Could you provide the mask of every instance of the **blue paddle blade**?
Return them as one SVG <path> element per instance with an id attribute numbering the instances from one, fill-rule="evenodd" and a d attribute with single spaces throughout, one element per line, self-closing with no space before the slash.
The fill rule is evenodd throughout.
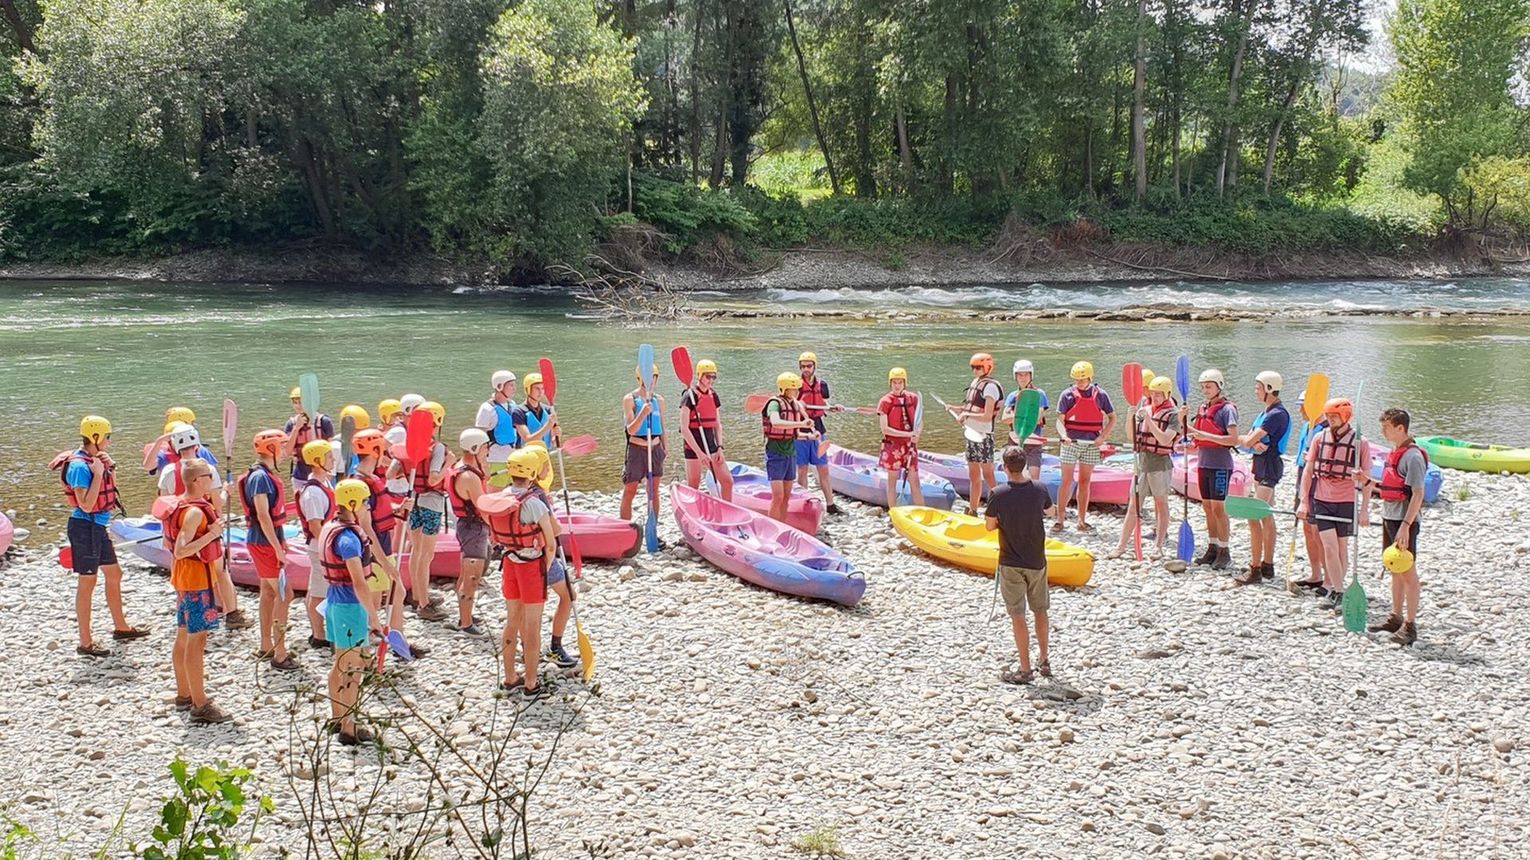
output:
<path id="1" fill-rule="evenodd" d="M 643 377 L 642 382 L 645 386 L 650 384 L 656 369 L 654 348 L 651 344 L 640 344 L 637 365 Z"/>
<path id="2" fill-rule="evenodd" d="M 390 648 L 398 657 L 406 662 L 411 662 L 414 658 L 410 646 L 401 631 L 389 629 L 386 638 Z"/>
<path id="3" fill-rule="evenodd" d="M 1193 530 L 1189 523 L 1182 521 L 1178 537 L 1177 556 L 1179 560 L 1188 563 L 1193 559 L 1195 550 L 1195 539 Z"/>
<path id="4" fill-rule="evenodd" d="M 1177 360 L 1175 382 L 1179 398 L 1182 402 L 1187 400 L 1190 389 L 1190 361 L 1188 355 L 1181 355 Z"/>
<path id="5" fill-rule="evenodd" d="M 659 544 L 657 534 L 657 515 L 654 506 L 650 504 L 648 512 L 645 530 L 645 538 L 646 548 L 649 553 L 655 553 L 659 551 Z"/>

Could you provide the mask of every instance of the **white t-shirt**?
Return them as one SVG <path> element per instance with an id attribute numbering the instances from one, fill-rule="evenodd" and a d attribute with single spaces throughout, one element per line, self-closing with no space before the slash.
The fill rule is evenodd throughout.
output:
<path id="1" fill-rule="evenodd" d="M 319 520 L 326 523 L 331 512 L 328 498 L 321 488 L 312 484 L 304 486 L 298 497 L 300 513 L 304 520 Z M 311 550 L 317 550 L 317 537 L 307 546 Z"/>
<path id="2" fill-rule="evenodd" d="M 407 431 L 405 427 L 401 425 L 395 425 L 386 429 L 384 432 L 385 439 L 390 446 L 405 444 L 407 437 Z"/>
<path id="3" fill-rule="evenodd" d="M 445 493 L 441 491 L 431 491 L 420 494 L 416 500 L 416 505 L 425 510 L 444 513 L 446 509 L 447 499 Z M 435 442 L 430 459 L 429 472 L 444 473 L 448 451 L 443 443 Z"/>

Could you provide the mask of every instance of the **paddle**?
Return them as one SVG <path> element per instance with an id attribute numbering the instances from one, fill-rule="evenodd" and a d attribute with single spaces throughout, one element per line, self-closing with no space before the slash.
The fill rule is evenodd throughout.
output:
<path id="1" fill-rule="evenodd" d="M 1137 435 L 1137 409 L 1142 398 L 1142 368 L 1140 363 L 1130 362 L 1123 365 L 1122 378 L 1122 388 L 1124 397 L 1130 412 L 1130 440 L 1134 448 Z M 1137 561 L 1142 561 L 1142 532 L 1141 525 L 1143 513 L 1137 499 L 1136 487 L 1138 478 L 1137 459 L 1134 454 L 1133 460 L 1132 479 L 1130 483 L 1128 506 L 1136 506 L 1135 532 L 1135 557 Z"/>
<path id="2" fill-rule="evenodd" d="M 1322 404 L 1326 401 L 1330 385 L 1329 377 L 1321 372 L 1309 375 L 1303 396 L 1301 413 L 1305 421 L 1305 427 L 1299 439 L 1306 436 L 1322 412 Z M 1295 555 L 1298 532 L 1303 531 L 1302 523 L 1298 520 L 1294 522 L 1288 551 L 1287 578 L 1286 585 L 1287 591 L 1293 594 L 1297 593 L 1297 582 L 1294 578 Z M 1296 486 L 1294 492 L 1292 513 L 1293 517 L 1300 504 L 1301 480 L 1306 460 L 1306 450 L 1300 449 L 1295 452 L 1296 470 Z"/>
<path id="3" fill-rule="evenodd" d="M 656 478 L 653 473 L 652 452 L 652 437 L 644 437 L 647 462 L 646 469 L 648 508 L 645 529 L 645 546 L 648 553 L 656 553 L 659 549 L 657 530 L 657 499 L 658 495 Z M 639 384 L 639 391 L 649 403 L 650 410 L 657 407 L 657 396 L 649 389 L 657 372 L 654 356 L 654 348 L 649 344 L 640 344 L 637 365 L 640 377 Z M 643 419 L 642 423 L 652 426 L 653 415 L 651 411 L 649 416 Z"/>
<path id="4" fill-rule="evenodd" d="M 1343 619 L 1346 630 L 1352 633 L 1363 633 L 1366 627 L 1368 603 L 1366 594 L 1360 581 L 1358 562 L 1359 548 L 1358 515 L 1364 496 L 1357 487 L 1355 491 L 1360 497 L 1356 501 L 1351 520 L 1352 559 L 1351 564 L 1351 583 L 1344 593 L 1342 604 Z M 1353 405 L 1352 420 L 1355 424 L 1355 469 L 1358 473 L 1363 467 L 1361 461 L 1361 439 L 1359 431 L 1359 406 L 1364 385 L 1363 380 L 1357 387 Z"/>
<path id="5" fill-rule="evenodd" d="M 355 418 L 348 415 L 342 418 L 340 431 L 341 441 L 340 445 L 341 475 L 346 477 L 350 474 L 354 455 L 353 438 L 355 431 Z"/>
<path id="6" fill-rule="evenodd" d="M 238 427 L 238 406 L 232 399 L 225 399 L 223 406 L 222 425 L 222 435 L 225 453 L 224 504 L 225 533 L 224 540 L 224 570 L 228 571 L 230 560 L 232 523 L 229 516 L 230 494 L 233 488 L 231 468 L 234 445 Z"/>
<path id="7" fill-rule="evenodd" d="M 1226 500 L 1225 505 L 1226 513 L 1230 518 L 1254 521 L 1261 520 L 1274 514 L 1273 510 L 1269 503 L 1263 500 L 1252 497 L 1238 496 L 1229 496 Z"/>
<path id="8" fill-rule="evenodd" d="M 409 464 L 409 485 L 412 499 L 418 467 L 423 463 L 427 470 L 433 447 L 433 438 L 435 430 L 434 415 L 421 409 L 417 409 L 411 413 L 406 426 L 406 440 L 401 453 L 395 444 L 389 454 L 404 454 L 401 459 Z M 387 651 L 390 646 L 406 661 L 412 660 L 413 656 L 402 633 L 391 628 L 392 605 L 383 619 L 383 638 L 378 647 L 377 663 L 378 671 L 384 668 Z M 407 553 L 409 531 L 406 527 L 395 557 L 400 564 Z M 398 578 L 403 589 L 407 590 L 410 584 L 405 573 L 401 571 Z M 389 599 L 395 606 L 397 601 L 396 593 L 390 589 Z"/>
<path id="9" fill-rule="evenodd" d="M 1182 519 L 1178 534 L 1177 559 L 1188 564 L 1193 559 L 1195 548 L 1195 539 L 1193 530 L 1188 519 L 1189 453 L 1188 448 L 1183 455 L 1185 459 L 1185 481 Z M 1182 405 L 1188 402 L 1190 367 L 1188 355 L 1182 355 L 1177 359 L 1175 379 L 1176 389 Z M 1181 436 L 1187 436 L 1187 428 L 1184 421 L 1181 421 Z"/>
<path id="10" fill-rule="evenodd" d="M 875 407 L 847 406 L 842 406 L 836 403 L 816 404 L 806 404 L 798 403 L 801 408 L 812 410 L 823 411 L 839 408 L 864 414 L 873 415 L 877 414 Z M 774 395 L 763 393 L 753 393 L 746 396 L 744 402 L 744 408 L 745 412 L 760 413 Z"/>
<path id="11" fill-rule="evenodd" d="M 585 434 L 565 440 L 558 449 L 556 453 L 572 458 L 578 458 L 594 452 L 598 447 L 598 440 L 592 435 Z"/>
<path id="12" fill-rule="evenodd" d="M 964 437 L 967 441 L 976 442 L 982 442 L 983 434 L 970 426 L 964 421 L 957 418 L 958 423 L 962 426 Z M 956 414 L 951 406 L 938 396 L 932 394 L 935 400 L 956 419 Z"/>
<path id="13" fill-rule="evenodd" d="M 594 436 L 582 436 L 562 443 L 555 451 L 565 510 L 570 516 L 570 524 L 568 534 L 571 554 L 578 558 L 577 541 L 573 530 L 571 505 L 567 485 L 564 458 L 565 450 L 578 441 L 581 450 L 587 443 L 589 450 L 594 450 L 595 442 Z M 556 415 L 555 400 L 558 386 L 555 366 L 550 358 L 544 357 L 539 360 L 539 371 L 543 379 L 544 396 L 551 414 Z M 582 563 L 576 566 L 576 579 L 582 578 Z M 569 456 L 581 456 L 570 451 Z M 572 598 L 572 587 L 570 593 Z"/>
<path id="14" fill-rule="evenodd" d="M 300 404 L 307 416 L 312 434 L 318 434 L 317 417 L 320 406 L 320 396 L 317 375 L 311 372 L 306 372 L 299 377 Z"/>

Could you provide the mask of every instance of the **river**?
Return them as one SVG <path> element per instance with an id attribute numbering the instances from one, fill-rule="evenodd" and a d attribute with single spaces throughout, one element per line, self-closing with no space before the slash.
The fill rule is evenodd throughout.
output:
<path id="1" fill-rule="evenodd" d="M 741 318 L 628 327 L 569 317 L 580 309 L 558 292 L 465 289 L 9 281 L 0 283 L 0 406 L 11 425 L 0 437 L 0 509 L 53 503 L 58 497 L 45 461 L 75 441 L 79 415 L 98 412 L 113 421 L 118 461 L 135 465 L 144 444 L 158 434 L 166 406 L 190 405 L 215 451 L 222 399 L 234 398 L 242 411 L 236 465 L 247 464 L 249 435 L 288 417 L 287 393 L 304 370 L 319 374 L 324 411 L 416 391 L 446 405 L 451 436 L 471 421 L 494 369 L 508 368 L 523 376 L 545 354 L 557 363 L 564 432 L 596 434 L 602 449 L 569 470 L 573 487 L 608 490 L 617 484 L 621 396 L 632 387 L 636 346 L 646 340 L 657 347 L 673 421 L 680 392 L 664 356 L 677 343 L 720 363 L 730 457 L 760 461 L 759 419 L 741 412 L 742 395 L 768 389 L 803 349 L 816 350 L 837 402 L 870 406 L 884 391 L 888 367 L 907 366 L 913 388 L 955 400 L 969 379 L 967 356 L 982 349 L 997 356 L 1002 381 L 1016 357 L 1036 362 L 1039 383 L 1055 397 L 1074 361 L 1089 358 L 1112 393 L 1127 360 L 1168 371 L 1179 352 L 1190 354 L 1194 368 L 1221 367 L 1246 415 L 1253 411 L 1252 377 L 1267 367 L 1284 373 L 1292 399 L 1310 371 L 1328 372 L 1335 392 L 1352 395 L 1365 383 L 1359 409 L 1368 431 L 1384 406 L 1405 406 L 1415 415 L 1415 431 L 1530 446 L 1530 402 L 1513 381 L 1530 379 L 1530 319 L 1514 316 L 1470 321 L 1351 316 L 1216 323 L 1118 323 L 1058 320 L 1020 322 Z M 1026 308 L 1098 310 L 1157 303 L 1202 309 L 1408 310 L 1433 308 L 1480 311 L 1530 308 L 1530 281 L 1487 279 L 1453 282 L 1088 285 L 855 291 L 779 290 L 698 294 L 697 306 L 731 309 L 768 307 L 1020 310 Z M 831 436 L 852 447 L 874 447 L 878 426 L 870 416 L 831 417 Z M 930 450 L 960 451 L 960 433 L 935 413 L 925 439 Z M 123 469 L 130 511 L 143 509 L 152 488 Z"/>

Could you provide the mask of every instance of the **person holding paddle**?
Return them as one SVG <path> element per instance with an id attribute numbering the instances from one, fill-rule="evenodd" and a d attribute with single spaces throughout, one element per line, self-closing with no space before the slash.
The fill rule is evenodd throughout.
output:
<path id="1" fill-rule="evenodd" d="M 897 504 L 900 481 L 905 475 L 911 504 L 922 507 L 924 502 L 918 466 L 918 442 L 921 429 L 918 425 L 920 410 L 920 396 L 907 390 L 908 378 L 907 369 L 895 366 L 888 373 L 889 393 L 881 398 L 877 406 L 883 439 L 878 464 L 887 472 L 886 495 L 889 510 Z"/>
<path id="2" fill-rule="evenodd" d="M 324 583 L 326 637 L 335 650 L 334 662 L 328 676 L 328 691 L 331 704 L 330 726 L 342 746 L 354 746 L 374 740 L 373 734 L 355 724 L 361 681 L 367 662 L 362 651 L 372 631 L 381 629 L 376 598 L 366 581 L 374 560 L 375 548 L 358 522 L 369 495 L 366 483 L 358 479 L 346 479 L 339 482 L 332 493 L 336 511 L 333 521 L 327 523 L 317 537 L 320 561 L 316 566 Z"/>
<path id="3" fill-rule="evenodd" d="M 693 488 L 700 488 L 703 472 L 710 473 L 717 484 L 721 499 L 731 502 L 733 480 L 723 455 L 723 443 L 720 419 L 721 399 L 714 386 L 719 374 L 716 363 L 709 359 L 703 359 L 696 363 L 694 371 L 694 385 L 687 385 L 680 402 L 680 410 L 687 485 Z"/>
<path id="4" fill-rule="evenodd" d="M 259 582 L 259 618 L 260 656 L 269 658 L 272 668 L 282 671 L 295 671 L 299 666 L 290 656 L 286 644 L 289 605 L 294 596 L 293 591 L 282 575 L 286 565 L 287 548 L 284 529 L 287 518 L 285 487 L 277 472 L 277 458 L 285 447 L 287 439 L 282 431 L 271 429 L 255 433 L 252 445 L 258 461 L 237 481 L 236 490 L 247 525 L 247 550 L 251 557 Z"/>
<path id="5" fill-rule="evenodd" d="M 1394 408 L 1384 411 L 1380 418 L 1381 433 L 1392 448 L 1386 459 L 1381 480 L 1373 481 L 1366 472 L 1358 473 L 1370 488 L 1377 490 L 1382 502 L 1384 567 L 1392 576 L 1392 612 L 1383 623 L 1369 627 L 1370 632 L 1392 632 L 1392 640 L 1407 647 L 1417 639 L 1416 620 L 1420 596 L 1420 584 L 1416 567 L 1418 524 L 1424 498 L 1424 485 L 1429 463 L 1428 456 L 1411 435 L 1409 412 Z"/>
<path id="6" fill-rule="evenodd" d="M 1061 481 L 1056 509 L 1056 519 L 1051 529 L 1055 534 L 1065 529 L 1068 500 L 1073 497 L 1075 469 L 1077 473 L 1077 487 L 1078 531 L 1089 532 L 1094 529 L 1087 521 L 1092 472 L 1101 461 L 1101 447 L 1112 431 L 1117 419 L 1113 405 L 1103 388 L 1094 383 L 1094 367 L 1090 361 L 1077 361 L 1069 371 L 1073 384 L 1059 397 L 1057 427 L 1060 440 Z"/>
<path id="7" fill-rule="evenodd" d="M 799 400 L 813 426 L 815 432 L 812 438 L 800 437 L 796 444 L 797 484 L 806 490 L 808 486 L 808 468 L 816 469 L 820 491 L 825 499 L 825 511 L 835 515 L 841 512 L 833 497 L 832 478 L 828 466 L 827 452 L 828 442 L 824 415 L 828 412 L 844 412 L 844 407 L 829 404 L 830 392 L 826 381 L 816 375 L 817 359 L 815 352 L 805 351 L 799 355 L 799 377 L 802 383 Z"/>
<path id="8" fill-rule="evenodd" d="M 540 698 L 549 692 L 552 684 L 542 682 L 539 673 L 541 618 L 545 604 L 547 576 L 554 557 L 553 549 L 556 539 L 556 524 L 550 508 L 532 491 L 538 470 L 537 457 L 531 450 L 521 449 L 513 453 L 506 465 L 512 483 L 508 489 L 482 501 L 494 542 L 502 547 L 502 594 L 506 602 L 507 616 L 501 639 L 503 668 L 502 691 L 521 689 L 528 700 Z M 522 656 L 523 674 L 516 674 L 517 645 Z"/>
<path id="9" fill-rule="evenodd" d="M 654 390 L 658 380 L 657 366 L 653 365 L 646 377 L 641 367 L 635 371 L 638 387 L 626 394 L 623 400 L 627 446 L 622 473 L 623 489 L 619 516 L 631 520 L 634 500 L 639 488 L 646 480 L 662 478 L 667 446 L 662 416 L 665 410 L 665 399 Z"/>
<path id="10" fill-rule="evenodd" d="M 413 607 L 418 618 L 427 621 L 442 621 L 448 614 L 439 607 L 439 598 L 432 596 L 429 589 L 429 574 L 439 536 L 445 528 L 447 500 L 445 483 L 449 464 L 449 451 L 439 438 L 446 414 L 445 408 L 437 401 L 428 401 L 417 407 L 433 417 L 428 456 L 422 462 L 414 464 L 413 505 L 410 512 L 408 541 L 410 549 L 408 582 L 405 602 Z"/>
<path id="11" fill-rule="evenodd" d="M 1309 579 L 1294 582 L 1295 586 L 1313 589 L 1324 588 L 1323 553 L 1321 537 L 1315 520 L 1297 517 L 1297 526 L 1300 530 L 1311 572 Z M 1303 480 L 1306 464 L 1306 454 L 1314 437 L 1326 431 L 1328 424 L 1326 417 L 1319 415 L 1316 423 L 1306 423 L 1298 440 L 1296 452 L 1298 494 L 1293 510 L 1299 508 L 1303 499 L 1311 501 L 1309 482 Z M 1305 393 L 1297 398 L 1298 409 L 1305 413 Z M 1292 550 L 1294 562 L 1294 544 Z"/>
<path id="12" fill-rule="evenodd" d="M 1324 404 L 1324 413 L 1329 425 L 1323 432 L 1315 434 L 1306 455 L 1297 517 L 1315 519 L 1322 547 L 1324 583 L 1316 592 L 1332 610 L 1340 606 L 1345 587 L 1348 541 L 1353 535 L 1355 522 L 1361 527 L 1369 525 L 1368 505 L 1372 489 L 1367 484 L 1363 492 L 1363 504 L 1357 511 L 1355 499 L 1356 477 L 1361 468 L 1356 464 L 1371 462 L 1369 443 L 1361 437 L 1353 424 L 1353 404 L 1346 398 L 1332 398 Z"/>
<path id="13" fill-rule="evenodd" d="M 1041 402 L 1035 431 L 1022 439 L 1018 437 L 1012 427 L 1007 433 L 1011 444 L 1022 446 L 1026 456 L 1027 468 L 1033 481 L 1040 481 L 1045 439 L 1044 435 L 1046 418 L 1049 402 L 1046 392 L 1034 386 L 1034 365 L 1029 359 L 1020 359 L 1014 362 L 1013 371 L 1017 388 L 1006 397 L 1001 422 L 1006 425 L 1012 425 L 1018 401 L 1025 391 L 1036 390 Z"/>
<path id="14" fill-rule="evenodd" d="M 515 426 L 519 437 L 518 445 L 522 447 L 534 441 L 539 441 L 549 449 L 558 447 L 560 435 L 556 414 L 544 401 L 545 392 L 541 372 L 531 372 L 525 378 L 526 398 L 514 415 Z"/>
<path id="15" fill-rule="evenodd" d="M 966 390 L 963 403 L 959 406 L 946 405 L 949 412 L 964 429 L 965 453 L 971 490 L 968 509 L 976 513 L 982 499 L 997 486 L 994 462 L 994 421 L 1004 400 L 1002 386 L 992 378 L 994 359 L 989 353 L 976 353 L 968 360 L 973 377 Z"/>
<path id="16" fill-rule="evenodd" d="M 791 486 L 797 472 L 798 441 L 802 439 L 812 440 L 817 434 L 814 424 L 799 398 L 803 383 L 801 377 L 792 372 L 782 372 L 776 379 L 779 395 L 768 399 L 761 411 L 762 424 L 765 441 L 765 468 L 771 488 L 770 517 L 780 522 L 786 522 Z"/>
<path id="17" fill-rule="evenodd" d="M 481 429 L 474 427 L 462 431 L 459 437 L 460 458 L 458 464 L 447 472 L 446 486 L 456 521 L 456 532 L 461 551 L 461 566 L 457 582 L 458 617 L 454 628 L 475 638 L 484 634 L 472 612 L 478 588 L 489 559 L 489 529 L 476 504 L 487 489 L 486 480 L 487 454 L 491 438 Z"/>
<path id="18" fill-rule="evenodd" d="M 111 423 L 102 416 L 87 415 L 78 426 L 81 442 L 78 449 L 61 453 L 50 464 L 50 469 L 58 471 L 66 503 L 72 510 L 67 523 L 67 533 L 71 558 L 67 563 L 77 575 L 76 604 L 79 632 L 78 654 L 93 657 L 107 657 L 111 652 L 94 641 L 91 629 L 92 600 L 98 572 L 106 573 L 106 601 L 115 625 L 113 638 L 120 641 L 145 637 L 149 631 L 129 624 L 124 613 L 121 591 L 122 571 L 107 529 L 114 512 L 121 509 L 114 474 L 114 463 L 106 451 L 112 432 Z"/>
<path id="19" fill-rule="evenodd" d="M 1257 399 L 1264 405 L 1264 410 L 1255 420 L 1251 431 L 1240 439 L 1240 447 L 1253 451 L 1252 463 L 1254 482 L 1252 497 L 1274 504 L 1275 489 L 1283 477 L 1284 464 L 1283 455 L 1291 426 L 1291 416 L 1279 397 L 1284 378 L 1278 372 L 1267 370 L 1257 374 L 1254 388 Z M 1251 562 L 1246 572 L 1234 581 L 1241 585 L 1257 584 L 1261 579 L 1273 579 L 1275 575 L 1274 555 L 1277 538 L 1276 519 L 1273 515 L 1260 519 L 1249 520 L 1251 547 Z"/>
<path id="20" fill-rule="evenodd" d="M 215 469 L 198 460 L 185 464 L 183 475 L 186 487 L 165 522 L 165 535 L 172 548 L 174 559 L 170 579 L 177 596 L 176 614 L 177 628 L 172 660 L 177 689 L 176 710 L 189 711 L 193 723 L 207 724 L 228 722 L 233 717 L 210 701 L 206 694 L 204 666 L 207 634 L 219 626 L 221 602 L 215 590 L 215 567 L 222 554 L 221 540 L 223 528 L 218 508 L 211 500 Z"/>
<path id="21" fill-rule="evenodd" d="M 474 425 L 489 435 L 491 441 L 487 457 L 490 464 L 501 464 L 507 461 L 508 457 L 520 444 L 520 436 L 516 424 L 515 416 L 518 409 L 513 399 L 516 390 L 517 376 L 510 370 L 498 370 L 491 375 L 491 397 L 479 406 Z"/>
<path id="22" fill-rule="evenodd" d="M 334 439 L 336 432 L 334 422 L 325 414 L 315 411 L 312 420 L 305 409 L 301 386 L 290 390 L 290 398 L 294 414 L 285 424 L 284 432 L 289 436 L 284 458 L 292 459 L 291 479 L 294 496 L 298 495 L 310 479 L 311 466 L 299 455 L 310 441 Z"/>
<path id="23" fill-rule="evenodd" d="M 1220 370 L 1208 369 L 1200 373 L 1199 382 L 1205 401 L 1198 409 L 1194 418 L 1189 424 L 1189 438 L 1197 453 L 1196 465 L 1203 509 L 1207 522 L 1208 544 L 1206 551 L 1195 563 L 1217 570 L 1225 569 L 1231 564 L 1230 547 L 1230 519 L 1226 512 L 1226 502 L 1234 463 L 1232 452 L 1241 439 L 1237 427 L 1238 415 L 1236 406 L 1224 396 L 1225 379 Z M 1181 407 L 1182 416 L 1188 416 L 1188 405 Z"/>
<path id="24" fill-rule="evenodd" d="M 1108 557 L 1114 559 L 1124 556 L 1129 540 L 1135 531 L 1143 502 L 1150 497 L 1154 500 L 1156 531 L 1156 557 L 1162 555 L 1171 523 L 1169 503 L 1173 469 L 1172 453 L 1179 436 L 1179 415 L 1172 398 L 1173 382 L 1168 377 L 1156 376 L 1147 385 L 1147 402 L 1136 407 L 1137 427 L 1134 443 L 1136 478 L 1135 493 L 1130 500 L 1118 546 Z"/>

